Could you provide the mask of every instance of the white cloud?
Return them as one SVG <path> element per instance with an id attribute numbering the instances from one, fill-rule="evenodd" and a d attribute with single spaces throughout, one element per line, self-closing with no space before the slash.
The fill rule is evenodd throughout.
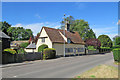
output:
<path id="1" fill-rule="evenodd" d="M 93 28 L 94 33 L 95 32 L 97 37 L 100 35 L 104 35 L 102 34 L 108 35 L 113 41 L 113 37 L 119 34 L 117 34 L 118 32 L 118 27 L 117 26 L 115 27 L 105 27 L 97 28 Z"/>
<path id="2" fill-rule="evenodd" d="M 12 27 L 22 27 L 22 24 L 19 23 L 15 25 L 12 25 Z"/>
<path id="3" fill-rule="evenodd" d="M 56 28 L 56 29 L 60 27 L 60 23 L 59 22 L 53 23 L 55 22 L 43 22 L 45 23 L 40 23 L 26 24 L 20 24 L 20 23 L 12 26 L 15 27 L 24 27 L 26 29 L 31 29 L 33 31 L 33 35 L 36 36 L 38 32 L 40 32 L 42 27 L 44 26 L 49 27 Z"/>

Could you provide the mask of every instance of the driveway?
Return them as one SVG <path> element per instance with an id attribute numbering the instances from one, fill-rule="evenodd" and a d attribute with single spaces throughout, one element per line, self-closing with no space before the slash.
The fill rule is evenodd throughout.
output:
<path id="1" fill-rule="evenodd" d="M 80 56 L 64 57 L 59 58 L 50 60 L 40 61 L 41 60 L 37 61 L 36 61 L 26 65 L 17 66 L 7 67 L 2 69 L 2 77 L 5 78 L 72 78 L 79 74 L 80 74 L 85 71 L 98 65 L 103 64 L 109 61 L 113 60 L 113 56 L 112 53 L 107 53 L 105 54 L 89 55 Z"/>

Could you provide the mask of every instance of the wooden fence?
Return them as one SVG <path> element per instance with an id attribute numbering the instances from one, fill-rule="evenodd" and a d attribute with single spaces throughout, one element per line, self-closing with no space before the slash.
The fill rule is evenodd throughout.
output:
<path id="1" fill-rule="evenodd" d="M 41 58 L 41 53 L 35 52 L 34 53 L 30 53 L 22 54 L 23 53 L 19 54 L 13 54 L 15 55 L 8 53 L 4 53 L 2 56 L 2 63 L 5 64 L 10 63 L 14 63 L 18 62 L 19 63 L 20 62 L 27 61 L 40 60 Z"/>

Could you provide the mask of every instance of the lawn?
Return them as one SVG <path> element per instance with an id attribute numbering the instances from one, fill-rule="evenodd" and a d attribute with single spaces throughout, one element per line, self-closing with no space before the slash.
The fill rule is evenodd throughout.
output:
<path id="1" fill-rule="evenodd" d="M 85 72 L 84 73 L 77 76 L 74 78 L 118 78 L 118 68 L 112 66 L 104 65 L 100 65 L 98 66 L 93 68 Z"/>

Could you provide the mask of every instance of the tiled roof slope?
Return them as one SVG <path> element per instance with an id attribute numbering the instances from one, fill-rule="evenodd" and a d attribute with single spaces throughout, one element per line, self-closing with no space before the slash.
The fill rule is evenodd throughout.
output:
<path id="1" fill-rule="evenodd" d="M 64 36 L 64 30 L 51 28 L 47 27 L 43 27 L 48 35 L 50 39 L 53 43 L 64 43 L 64 39 L 60 33 L 61 32 Z M 73 32 L 65 31 L 65 37 L 70 39 L 71 40 L 73 44 L 85 44 L 83 40 L 81 38 L 78 32 Z"/>

